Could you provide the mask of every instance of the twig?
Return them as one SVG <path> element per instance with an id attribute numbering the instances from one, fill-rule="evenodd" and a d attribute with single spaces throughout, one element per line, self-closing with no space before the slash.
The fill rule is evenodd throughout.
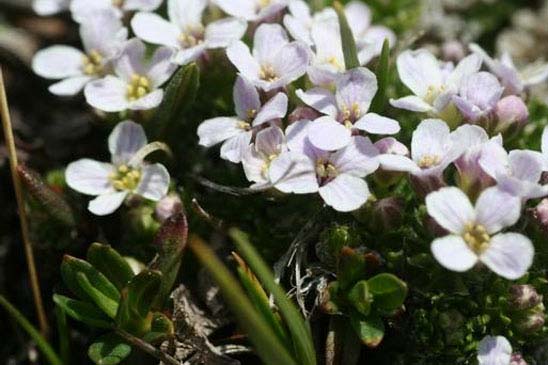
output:
<path id="1" fill-rule="evenodd" d="M 164 352 L 139 338 L 136 337 L 125 331 L 120 329 L 116 329 L 116 333 L 121 337 L 132 345 L 137 347 L 166 364 L 171 365 L 181 365 L 181 363 L 173 357 Z"/>
<path id="2" fill-rule="evenodd" d="M 3 74 L 0 67 L 0 109 L 3 129 L 10 162 L 11 173 L 19 214 L 22 238 L 23 242 L 34 301 L 41 332 L 44 337 L 47 337 L 49 329 L 41 295 L 39 281 L 36 268 L 33 250 L 29 235 L 29 228 L 25 210 L 23 190 L 21 182 L 17 173 L 17 166 L 18 164 L 14 139 L 5 88 Z"/>

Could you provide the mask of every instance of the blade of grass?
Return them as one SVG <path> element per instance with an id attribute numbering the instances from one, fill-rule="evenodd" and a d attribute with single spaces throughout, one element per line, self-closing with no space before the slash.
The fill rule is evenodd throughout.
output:
<path id="1" fill-rule="evenodd" d="M 55 308 L 55 313 L 57 326 L 57 330 L 59 341 L 59 352 L 61 356 L 63 364 L 70 364 L 70 332 L 67 319 L 67 316 L 65 312 L 60 306 L 56 305 Z"/>
<path id="2" fill-rule="evenodd" d="M 345 14 L 344 6 L 337 0 L 333 5 L 338 17 L 344 58 L 346 71 L 360 66 L 355 39 Z"/>
<path id="3" fill-rule="evenodd" d="M 31 323 L 25 318 L 23 314 L 16 309 L 4 296 L 0 295 L 0 304 L 9 314 L 27 333 L 33 340 L 44 355 L 47 361 L 51 365 L 63 365 L 63 363 L 59 357 L 47 341 Z"/>
<path id="4" fill-rule="evenodd" d="M 288 297 L 283 289 L 276 283 L 273 275 L 270 269 L 250 243 L 246 234 L 235 228 L 229 229 L 229 235 L 233 240 L 238 250 L 266 290 L 272 294 L 290 332 L 295 346 L 300 364 L 307 365 L 316 365 L 316 356 L 311 334 L 309 328 L 303 319 L 301 314 L 296 307 Z"/>
<path id="5" fill-rule="evenodd" d="M 379 58 L 377 66 L 375 71 L 378 83 L 378 90 L 372 102 L 370 110 L 377 113 L 382 112 L 386 103 L 386 92 L 388 85 L 390 77 L 390 47 L 388 39 L 385 39 L 383 43 L 381 54 Z"/>
<path id="6" fill-rule="evenodd" d="M 273 365 L 298 365 L 285 348 L 276 335 L 269 326 L 264 318 L 261 317 L 248 298 L 234 276 L 209 247 L 198 237 L 192 236 L 189 242 L 189 246 L 194 253 L 210 273 L 219 286 L 227 303 L 236 317 L 240 326 L 247 333 L 257 352 L 260 357 L 266 364 Z"/>
<path id="7" fill-rule="evenodd" d="M 33 297 L 41 332 L 43 336 L 47 337 L 49 331 L 46 314 L 42 300 L 39 281 L 35 263 L 34 254 L 29 235 L 29 226 L 27 220 L 22 183 L 17 172 L 18 163 L 11 121 L 4 82 L 3 74 L 0 67 L 0 110 L 6 146 L 8 150 L 11 174 L 19 213 L 19 217 L 22 237 L 26 259 Z"/>

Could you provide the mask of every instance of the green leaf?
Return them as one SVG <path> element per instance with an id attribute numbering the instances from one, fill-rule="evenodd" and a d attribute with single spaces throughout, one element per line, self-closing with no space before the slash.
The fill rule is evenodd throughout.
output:
<path id="1" fill-rule="evenodd" d="M 142 338 L 146 341 L 150 343 L 161 341 L 168 337 L 174 336 L 175 331 L 173 322 L 165 315 L 159 312 L 155 312 L 157 313 L 153 313 L 153 317 L 150 331 Z"/>
<path id="2" fill-rule="evenodd" d="M 109 245 L 97 243 L 93 243 L 89 248 L 87 252 L 87 261 L 104 275 L 111 282 L 121 291 L 135 275 L 127 261 L 114 249 Z"/>
<path id="3" fill-rule="evenodd" d="M 194 62 L 180 68 L 174 75 L 166 86 L 163 100 L 156 112 L 156 116 L 150 124 L 154 127 L 155 135 L 156 139 L 162 139 L 167 134 L 176 118 L 181 116 L 184 111 L 194 102 L 199 88 L 199 68 Z"/>
<path id="4" fill-rule="evenodd" d="M 367 346 L 371 348 L 375 348 L 382 342 L 385 332 L 385 328 L 382 319 L 377 315 L 364 316 L 354 311 L 350 316 L 351 325 L 358 336 L 363 343 Z"/>
<path id="5" fill-rule="evenodd" d="M 154 306 L 155 310 L 161 310 L 166 300 L 169 296 L 172 288 L 177 278 L 188 236 L 188 223 L 184 213 L 180 212 L 167 219 L 162 225 L 155 236 L 154 242 L 158 255 L 154 262 L 150 265 L 150 269 L 157 270 L 162 273 L 162 284 Z"/>
<path id="6" fill-rule="evenodd" d="M 60 358 L 47 341 L 31 323 L 25 318 L 23 314 L 16 309 L 4 296 L 0 295 L 0 305 L 7 311 L 11 318 L 13 318 L 33 340 L 36 344 L 36 345 L 44 355 L 47 362 L 51 365 L 63 365 L 63 364 Z"/>
<path id="7" fill-rule="evenodd" d="M 152 314 L 150 310 L 155 300 L 160 288 L 162 276 L 160 272 L 146 269 L 133 278 L 128 285 L 122 292 L 122 296 L 116 318 L 117 324 L 123 329 L 139 337 L 150 330 L 152 319 Z"/>
<path id="8" fill-rule="evenodd" d="M 375 72 L 377 79 L 378 85 L 378 89 L 376 94 L 372 102 L 371 106 L 370 111 L 378 113 L 382 112 L 385 106 L 387 98 L 386 94 L 388 86 L 390 79 L 390 47 L 388 39 L 385 39 L 383 45 L 382 49 Z"/>
<path id="9" fill-rule="evenodd" d="M 128 357 L 131 352 L 131 346 L 124 342 L 119 336 L 114 333 L 110 333 L 101 337 L 90 346 L 88 350 L 88 356 L 96 365 L 116 365 Z"/>
<path id="10" fill-rule="evenodd" d="M 340 30 L 342 43 L 342 47 L 344 58 L 346 71 L 360 66 L 355 39 L 346 17 L 344 7 L 340 2 L 336 1 L 333 5 L 338 17 L 339 21 Z"/>
<path id="11" fill-rule="evenodd" d="M 38 173 L 24 165 L 17 165 L 17 172 L 19 176 L 32 196 L 40 203 L 51 216 L 59 222 L 69 227 L 73 227 L 76 224 L 73 212 L 70 206 L 59 193 L 55 191 L 47 184 L 46 184 Z"/>
<path id="12" fill-rule="evenodd" d="M 111 318 L 115 318 L 117 312 L 118 306 L 118 302 L 111 299 L 105 295 L 99 290 L 88 280 L 87 276 L 80 272 L 76 276 L 79 284 L 86 292 L 90 296 L 97 307 L 98 307 Z"/>
<path id="13" fill-rule="evenodd" d="M 401 280 L 393 274 L 383 273 L 370 278 L 367 282 L 369 286 L 370 293 L 373 295 L 374 305 L 375 307 L 383 310 L 389 312 L 399 309 L 403 304 L 407 295 L 408 289 L 406 283 Z"/>
<path id="14" fill-rule="evenodd" d="M 236 253 L 232 253 L 238 263 L 237 272 L 241 282 L 250 299 L 257 310 L 259 311 L 263 318 L 267 320 L 270 326 L 284 345 L 290 352 L 292 349 L 288 335 L 283 327 L 279 317 L 274 312 L 270 305 L 268 297 L 258 280 L 249 267 Z"/>
<path id="15" fill-rule="evenodd" d="M 228 305 L 236 317 L 241 328 L 248 334 L 250 342 L 253 344 L 258 355 L 266 365 L 298 365 L 278 338 L 267 322 L 254 307 L 235 278 L 224 264 L 220 261 L 212 250 L 197 237 L 191 237 L 189 244 L 195 255 L 211 274 L 218 285 Z"/>
<path id="16" fill-rule="evenodd" d="M 355 249 L 346 246 L 340 251 L 338 264 L 337 277 L 341 291 L 350 290 L 356 282 L 363 279 L 366 273 L 366 259 L 364 254 Z"/>
<path id="17" fill-rule="evenodd" d="M 58 306 L 62 308 L 65 313 L 72 318 L 93 327 L 108 329 L 112 328 L 113 326 L 111 319 L 95 306 L 89 303 L 73 299 L 62 295 L 54 294 L 53 296 L 53 300 Z"/>
<path id="18" fill-rule="evenodd" d="M 364 315 L 368 315 L 371 309 L 371 305 L 373 298 L 369 291 L 368 284 L 365 280 L 362 280 L 357 283 L 350 291 L 348 295 L 348 299 L 352 304 L 357 311 Z"/>
<path id="19" fill-rule="evenodd" d="M 64 364 L 70 364 L 70 330 L 67 319 L 67 315 L 61 306 L 57 305 L 55 307 L 55 313 L 59 343 L 59 350 L 62 360 Z"/>
<path id="20" fill-rule="evenodd" d="M 315 351 L 311 333 L 300 312 L 288 297 L 284 290 L 275 282 L 274 277 L 270 269 L 262 259 L 250 243 L 246 234 L 237 229 L 231 228 L 229 234 L 237 248 L 266 290 L 270 292 L 273 296 L 275 301 L 292 337 L 293 342 L 299 363 L 305 365 L 316 365 L 316 360 Z"/>
<path id="21" fill-rule="evenodd" d="M 61 266 L 61 275 L 66 286 L 81 299 L 93 303 L 95 302 L 94 298 L 82 287 L 77 277 L 79 273 L 85 275 L 93 287 L 107 297 L 116 302 L 119 302 L 120 298 L 120 293 L 114 284 L 109 281 L 103 274 L 86 261 L 67 255 L 65 255 Z"/>

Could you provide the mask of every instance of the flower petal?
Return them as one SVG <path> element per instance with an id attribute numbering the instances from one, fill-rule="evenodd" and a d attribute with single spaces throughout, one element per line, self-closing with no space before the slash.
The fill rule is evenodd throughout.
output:
<path id="1" fill-rule="evenodd" d="M 146 71 L 143 63 L 145 58 L 146 46 L 139 38 L 133 38 L 127 42 L 119 57 L 114 62 L 114 67 L 116 75 L 117 75 L 128 83 L 130 81 L 132 76 L 136 74 L 141 75 L 145 75 Z"/>
<path id="2" fill-rule="evenodd" d="M 146 67 L 145 75 L 150 79 L 151 84 L 152 88 L 157 88 L 164 84 L 173 74 L 176 71 L 177 67 L 172 61 L 172 57 L 174 56 L 174 51 L 167 47 L 158 47 L 155 51 L 150 61 Z"/>
<path id="3" fill-rule="evenodd" d="M 510 280 L 515 280 L 523 276 L 533 263 L 534 251 L 533 245 L 529 239 L 521 234 L 515 233 L 501 233 L 491 238 L 490 244 L 486 251 L 479 257 L 481 261 L 494 272 L 500 276 Z"/>
<path id="4" fill-rule="evenodd" d="M 278 126 L 273 125 L 258 132 L 255 139 L 255 144 L 256 150 L 262 154 L 267 157 L 276 156 L 281 153 L 285 146 L 285 140 L 283 132 Z"/>
<path id="5" fill-rule="evenodd" d="M 278 24 L 268 24 L 267 23 L 259 25 L 255 32 L 253 42 L 253 56 L 261 65 L 266 64 L 271 64 L 281 49 L 289 43 L 289 41 L 286 33 L 282 26 Z"/>
<path id="6" fill-rule="evenodd" d="M 351 141 L 351 131 L 340 123 L 327 116 L 325 117 L 321 117 L 312 122 L 308 130 L 308 138 L 313 145 L 318 148 L 327 151 L 337 150 L 346 147 Z"/>
<path id="7" fill-rule="evenodd" d="M 518 220 L 521 214 L 521 202 L 520 198 L 508 194 L 496 187 L 492 187 L 483 191 L 476 202 L 475 209 L 477 218 L 476 221 L 485 227 L 489 234 L 493 234 L 502 230 L 503 228 L 514 225 Z"/>
<path id="8" fill-rule="evenodd" d="M 315 167 L 313 161 L 304 154 L 296 152 L 284 152 L 271 163 L 269 171 L 270 180 L 277 189 L 285 193 L 289 193 L 304 194 L 318 191 L 318 185 L 316 177 Z"/>
<path id="9" fill-rule="evenodd" d="M 96 80 L 88 83 L 84 89 L 84 93 L 87 103 L 100 110 L 107 112 L 119 112 L 127 109 L 129 105 L 126 96 L 126 83 L 118 78 L 109 75 L 102 79 Z"/>
<path id="10" fill-rule="evenodd" d="M 169 173 L 165 167 L 162 164 L 156 163 L 143 166 L 141 173 L 141 179 L 135 193 L 142 196 L 147 199 L 157 201 L 164 197 L 168 191 L 170 179 Z"/>
<path id="11" fill-rule="evenodd" d="M 492 336 L 487 336 L 482 339 L 478 345 L 478 354 L 477 359 L 480 365 L 507 365 L 511 363 L 512 348 L 510 343 L 505 337 L 499 336 L 496 337 Z"/>
<path id="12" fill-rule="evenodd" d="M 434 108 L 421 98 L 413 95 L 395 99 L 390 99 L 390 103 L 393 107 L 406 110 L 417 112 L 426 112 L 430 111 Z"/>
<path id="13" fill-rule="evenodd" d="M 221 147 L 220 154 L 221 158 L 229 161 L 235 163 L 240 163 L 243 156 L 251 141 L 252 135 L 252 131 L 245 131 L 236 135 L 225 141 Z"/>
<path id="14" fill-rule="evenodd" d="M 260 97 L 255 85 L 242 75 L 238 75 L 233 88 L 233 95 L 236 113 L 239 118 L 243 120 L 248 120 L 250 116 L 258 112 L 261 107 Z"/>
<path id="15" fill-rule="evenodd" d="M 106 193 L 112 190 L 112 188 L 109 176 L 114 171 L 114 167 L 110 164 L 104 163 L 89 159 L 81 159 L 69 164 L 65 172 L 65 177 L 67 185 L 78 192 L 89 195 L 98 195 Z"/>
<path id="16" fill-rule="evenodd" d="M 426 119 L 421 122 L 413 133 L 411 147 L 412 159 L 417 162 L 426 156 L 434 157 L 435 156 L 441 159 L 445 156 L 450 146 L 450 131 L 448 125 L 444 121 L 437 119 Z"/>
<path id="17" fill-rule="evenodd" d="M 155 10 L 161 5 L 162 1 L 163 0 L 124 0 L 123 7 L 124 10 L 129 11 L 151 11 Z"/>
<path id="18" fill-rule="evenodd" d="M 353 111 L 356 107 L 359 112 L 358 118 L 365 114 L 369 109 L 371 103 L 378 89 L 377 80 L 375 74 L 363 67 L 359 67 L 348 71 L 336 81 L 336 98 L 339 110 L 346 110 Z"/>
<path id="19" fill-rule="evenodd" d="M 250 51 L 246 44 L 241 41 L 238 41 L 233 43 L 229 48 L 228 46 L 226 53 L 228 58 L 231 62 L 238 70 L 242 75 L 251 80 L 254 81 L 259 79 L 260 67 L 257 61 L 252 56 Z"/>
<path id="20" fill-rule="evenodd" d="M 231 138 L 246 131 L 238 127 L 239 121 L 238 119 L 230 117 L 219 117 L 206 120 L 200 124 L 197 130 L 197 133 L 199 137 L 199 144 L 206 147 L 210 147 L 221 142 Z"/>
<path id="21" fill-rule="evenodd" d="M 84 88 L 86 84 L 92 80 L 92 78 L 88 76 L 74 76 L 76 77 L 71 77 L 51 85 L 48 89 L 51 93 L 60 96 L 72 96 L 77 94 L 81 92 Z"/>
<path id="22" fill-rule="evenodd" d="M 284 86 L 297 79 L 305 74 L 309 65 L 311 53 L 309 48 L 304 43 L 295 41 L 281 48 L 281 49 L 276 55 L 272 62 L 272 66 L 277 74 L 283 82 L 279 87 Z"/>
<path id="23" fill-rule="evenodd" d="M 291 124 L 287 127 L 285 132 L 288 148 L 293 151 L 304 153 L 305 148 L 305 144 L 308 138 L 308 130 L 310 126 L 313 122 L 309 120 L 300 120 Z"/>
<path id="24" fill-rule="evenodd" d="M 128 194 L 125 190 L 120 192 L 114 192 L 101 195 L 94 199 L 89 202 L 88 206 L 88 210 L 94 214 L 100 216 L 111 214 L 121 206 L 125 199 Z"/>
<path id="25" fill-rule="evenodd" d="M 170 21 L 177 25 L 180 29 L 191 28 L 196 26 L 202 24 L 202 15 L 209 2 L 206 0 L 168 0 L 167 4 L 168 6 L 168 14 Z"/>
<path id="26" fill-rule="evenodd" d="M 452 91 L 457 92 L 460 84 L 463 78 L 468 76 L 479 71 L 482 63 L 482 58 L 476 54 L 472 54 L 462 59 L 448 77 L 445 83 Z"/>
<path id="27" fill-rule="evenodd" d="M 198 59 L 206 52 L 206 48 L 204 44 L 200 44 L 194 47 L 182 49 L 178 51 L 175 55 L 173 59 L 173 63 L 180 65 L 185 65 Z"/>
<path id="28" fill-rule="evenodd" d="M 245 174 L 248 181 L 258 183 L 259 185 L 268 184 L 268 173 L 265 178 L 265 173 L 264 169 L 267 167 L 266 162 L 262 157 L 256 150 L 255 145 L 249 145 L 242 158 L 242 165 Z"/>
<path id="29" fill-rule="evenodd" d="M 462 237 L 454 235 L 448 235 L 434 240 L 431 245 L 431 250 L 434 257 L 442 266 L 451 271 L 462 272 L 469 270 L 478 262 L 478 258 L 475 253 L 471 250 L 462 238 Z"/>
<path id="30" fill-rule="evenodd" d="M 132 29 L 136 36 L 145 41 L 154 44 L 158 44 L 178 48 L 182 45 L 181 44 L 178 38 L 181 32 L 181 30 L 175 25 L 167 21 L 157 14 L 153 13 L 138 13 L 132 17 L 131 23 Z"/>
<path id="31" fill-rule="evenodd" d="M 319 193 L 327 205 L 340 212 L 348 212 L 356 210 L 365 204 L 370 195 L 370 192 L 367 183 L 361 178 L 347 174 L 342 174 L 323 186 L 319 187 Z"/>
<path id="32" fill-rule="evenodd" d="M 287 113 L 288 101 L 287 95 L 283 92 L 278 93 L 262 106 L 258 113 L 253 121 L 253 127 L 258 126 L 272 120 L 285 117 L 286 113 Z"/>
<path id="33" fill-rule="evenodd" d="M 399 122 L 395 120 L 390 118 L 384 117 L 375 113 L 368 113 L 358 120 L 354 125 L 355 128 L 359 129 L 371 134 L 377 134 L 390 135 L 398 133 L 400 131 L 400 127 Z"/>
<path id="34" fill-rule="evenodd" d="M 378 150 L 369 139 L 369 138 L 361 136 L 352 137 L 351 143 L 343 149 L 332 154 L 329 158 L 329 160 L 335 167 L 340 174 L 347 174 L 359 177 L 364 177 L 374 172 L 379 167 L 378 154 Z"/>
<path id="35" fill-rule="evenodd" d="M 118 123 L 109 136 L 108 141 L 109 150 L 112 156 L 112 160 L 115 165 L 123 164 L 128 162 L 134 154 L 147 144 L 147 138 L 142 126 L 130 120 Z"/>
<path id="36" fill-rule="evenodd" d="M 42 77 L 50 79 L 62 79 L 70 77 L 79 76 L 83 75 L 82 68 L 83 67 L 84 53 L 77 49 L 69 46 L 56 45 L 38 51 L 34 57 L 32 63 L 32 68 L 35 73 Z"/>
<path id="37" fill-rule="evenodd" d="M 312 89 L 306 91 L 306 92 L 300 89 L 296 91 L 296 95 L 307 105 L 313 108 L 323 114 L 329 115 L 330 117 L 335 118 L 337 117 L 338 109 L 336 103 L 335 95 L 328 90 L 323 88 L 316 87 Z"/>
<path id="38" fill-rule="evenodd" d="M 435 56 L 427 50 L 422 49 L 415 51 L 405 51 L 398 56 L 397 61 L 397 69 L 401 80 L 414 94 L 422 98 L 427 95 L 429 87 L 432 86 L 438 89 L 442 84 L 442 75 L 439 63 Z"/>
<path id="39" fill-rule="evenodd" d="M 206 28 L 204 38 L 208 48 L 216 48 L 227 47 L 244 36 L 247 28 L 247 22 L 241 19 L 235 18 L 226 18 L 210 23 Z"/>
<path id="40" fill-rule="evenodd" d="M 236 17 L 240 17 L 248 21 L 252 21 L 256 20 L 257 16 L 256 9 L 256 5 L 255 1 L 251 0 L 241 0 L 237 1 L 231 0 L 213 0 L 213 2 L 228 14 Z"/>
<path id="41" fill-rule="evenodd" d="M 395 171 L 404 172 L 417 173 L 421 171 L 421 170 L 414 161 L 409 158 L 405 156 L 392 154 L 382 154 L 379 156 L 379 160 L 381 168 L 388 171 Z"/>
<path id="42" fill-rule="evenodd" d="M 438 224 L 452 233 L 456 234 L 460 234 L 464 231 L 466 224 L 476 221 L 476 215 L 474 209 L 467 196 L 459 189 L 455 187 L 446 187 L 431 193 L 426 198 L 426 207 L 429 215 L 436 220 Z"/>
<path id="43" fill-rule="evenodd" d="M 80 28 L 80 36 L 86 53 L 97 52 L 106 59 L 110 59 L 116 56 L 119 51 L 123 48 L 123 44 L 127 41 L 128 34 L 128 30 L 124 27 L 122 22 L 115 10 L 108 8 L 109 9 L 98 10 L 94 12 L 88 17 L 82 21 Z"/>
<path id="44" fill-rule="evenodd" d="M 520 180 L 529 182 L 536 183 L 540 180 L 544 166 L 544 162 L 541 155 L 536 152 L 527 150 L 514 150 L 509 153 L 508 157 L 511 171 L 512 171 L 512 176 Z"/>
<path id="45" fill-rule="evenodd" d="M 133 110 L 146 110 L 153 109 L 159 106 L 162 102 L 164 93 L 162 89 L 158 89 L 136 100 L 129 103 L 128 109 Z"/>

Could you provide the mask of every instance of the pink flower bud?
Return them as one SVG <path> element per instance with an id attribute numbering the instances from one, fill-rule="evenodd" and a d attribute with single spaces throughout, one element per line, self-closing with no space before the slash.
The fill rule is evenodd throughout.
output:
<path id="1" fill-rule="evenodd" d="M 542 229 L 548 231 L 548 198 L 545 198 L 538 204 L 536 208 L 533 209 L 533 215 L 535 219 L 539 225 Z"/>
<path id="2" fill-rule="evenodd" d="M 444 60 L 449 61 L 457 62 L 461 60 L 465 57 L 466 53 L 463 45 L 461 42 L 454 40 L 445 42 L 442 46 L 442 53 Z"/>
<path id="3" fill-rule="evenodd" d="M 514 95 L 510 95 L 503 98 L 498 102 L 495 108 L 495 114 L 498 120 L 497 127 L 496 125 L 495 133 L 505 132 L 511 127 L 519 130 L 527 123 L 529 115 L 528 109 L 522 99 Z"/>
<path id="4" fill-rule="evenodd" d="M 161 199 L 156 205 L 155 212 L 155 216 L 160 222 L 164 222 L 166 220 L 171 216 L 176 213 L 182 211 L 182 203 L 179 197 L 175 194 L 171 194 Z"/>
<path id="5" fill-rule="evenodd" d="M 542 302 L 542 296 L 538 294 L 534 287 L 531 285 L 520 285 L 516 284 L 511 286 L 509 292 L 509 302 L 514 310 L 524 310 L 532 308 L 536 306 Z"/>
<path id="6" fill-rule="evenodd" d="M 314 120 L 320 116 L 321 116 L 321 114 L 315 110 L 309 107 L 305 106 L 298 106 L 290 115 L 289 113 L 288 119 L 289 123 L 292 123 L 299 120 Z"/>
<path id="7" fill-rule="evenodd" d="M 528 365 L 528 364 L 522 356 L 521 354 L 517 353 L 513 354 L 512 353 L 510 364 L 508 365 Z"/>
<path id="8" fill-rule="evenodd" d="M 380 154 L 392 154 L 396 155 L 409 156 L 409 151 L 407 147 L 402 143 L 398 141 L 392 137 L 385 137 L 374 143 L 378 150 Z"/>

